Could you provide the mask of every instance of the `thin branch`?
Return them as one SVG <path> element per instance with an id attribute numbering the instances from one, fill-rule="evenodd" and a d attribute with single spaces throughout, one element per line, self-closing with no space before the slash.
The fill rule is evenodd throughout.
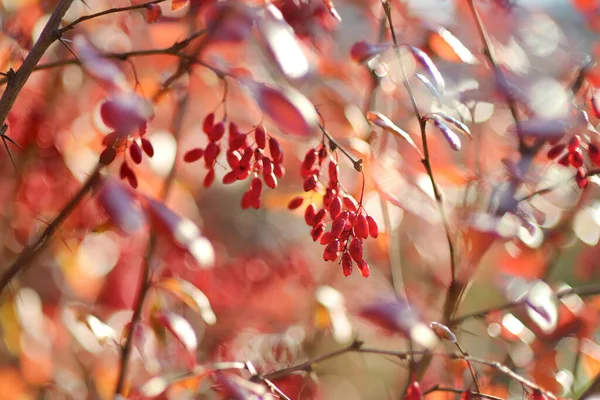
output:
<path id="1" fill-rule="evenodd" d="M 448 217 L 444 206 L 442 194 L 436 181 L 431 166 L 429 148 L 426 132 L 426 128 L 427 120 L 421 114 L 409 80 L 407 74 L 400 52 L 399 44 L 396 36 L 392 19 L 391 5 L 388 1 L 384 1 L 383 6 L 388 22 L 397 57 L 402 73 L 402 80 L 412 106 L 415 115 L 419 123 L 420 130 L 423 149 L 423 157 L 421 161 L 425 168 L 433 189 L 434 195 L 443 223 L 449 250 L 450 262 L 450 271 L 451 281 L 448 293 L 453 292 L 452 288 L 455 287 L 456 277 L 456 258 L 454 245 Z M 449 314 L 444 313 L 444 321 L 450 318 Z"/>
<path id="2" fill-rule="evenodd" d="M 490 367 L 503 374 L 519 382 L 526 387 L 534 390 L 538 390 L 551 399 L 555 399 L 558 397 L 550 392 L 543 389 L 537 384 L 518 374 L 511 369 L 499 362 L 486 360 L 457 353 L 435 353 L 427 351 L 396 351 L 362 347 L 364 342 L 358 341 L 354 341 L 349 345 L 341 349 L 330 352 L 318 357 L 293 366 L 272 372 L 263 376 L 265 379 L 273 380 L 294 374 L 298 372 L 311 372 L 317 364 L 338 357 L 347 353 L 353 353 L 374 354 L 397 357 L 403 360 L 408 360 L 415 356 L 420 355 L 443 357 L 451 359 L 465 360 Z M 491 398 L 479 393 L 474 393 L 482 397 Z M 493 400 L 498 398 L 491 397 Z"/>
<path id="3" fill-rule="evenodd" d="M 157 238 L 156 233 L 152 231 L 149 241 L 143 263 L 140 288 L 136 300 L 128 334 L 124 345 L 121 352 L 120 368 L 115 391 L 116 396 L 124 393 L 129 360 L 134 347 L 133 342 L 135 328 L 141 319 L 144 305 L 147 294 L 152 285 L 151 275 L 152 269 L 152 262 L 156 248 Z M 177 69 L 156 93 L 152 99 L 156 101 L 168 90 L 169 85 L 185 73 L 190 70 L 195 63 L 193 59 L 183 57 Z M 184 116 L 187 109 L 189 94 L 187 91 L 178 104 L 178 108 L 172 124 L 172 131 L 176 142 L 181 131 Z M 176 163 L 174 162 L 167 176 L 162 190 L 160 194 L 161 200 L 166 200 L 175 178 L 176 172 Z M 194 57 L 198 56 L 209 42 L 205 40 L 198 45 L 194 52 Z"/>
<path id="4" fill-rule="evenodd" d="M 9 72 L 7 76 L 7 85 L 0 101 L 0 125 L 3 125 L 9 112 L 13 105 L 20 91 L 44 54 L 49 47 L 58 37 L 57 30 L 60 25 L 61 21 L 71 4 L 73 0 L 60 0 L 54 9 L 39 38 L 17 71 Z"/>
<path id="5" fill-rule="evenodd" d="M 50 239 L 85 196 L 93 187 L 98 177 L 102 165 L 98 164 L 88 179 L 76 194 L 62 209 L 56 218 L 49 224 L 36 241 L 25 248 L 2 275 L 0 278 L 0 293 L 2 293 L 11 280 L 20 272 L 26 269 L 47 246 L 51 241 Z"/>
<path id="6" fill-rule="evenodd" d="M 427 390 L 422 394 L 425 396 L 434 392 L 449 392 L 458 394 L 469 393 L 476 398 L 483 398 L 493 400 L 503 400 L 502 398 L 495 396 L 478 392 L 471 391 L 439 386 L 440 385 L 436 385 L 431 388 Z"/>
<path id="7" fill-rule="evenodd" d="M 152 1 L 132 6 L 113 8 L 109 9 L 96 13 L 81 17 L 70 23 L 58 31 L 58 34 L 61 36 L 66 32 L 75 28 L 79 24 L 85 21 L 89 20 L 106 15 L 114 13 L 129 11 L 139 9 L 146 8 L 150 5 L 160 3 L 167 0 L 154 0 Z"/>
<path id="8" fill-rule="evenodd" d="M 539 189 L 529 194 L 517 199 L 517 204 L 531 199 L 536 196 L 545 194 L 550 193 L 558 189 L 569 182 L 573 182 L 574 178 L 575 177 L 571 177 L 563 182 L 545 188 Z M 588 177 L 598 175 L 600 174 L 600 169 L 592 169 L 587 171 L 584 177 Z"/>
<path id="9" fill-rule="evenodd" d="M 330 133 L 326 130 L 322 124 L 319 124 L 319 127 L 322 132 L 327 138 L 329 142 L 330 148 L 332 150 L 339 149 L 350 161 L 353 165 L 353 168 L 358 172 L 363 172 L 363 160 L 355 157 L 335 140 Z"/>
<path id="10" fill-rule="evenodd" d="M 455 344 L 460 353 L 465 359 L 466 361 L 477 393 L 481 393 L 481 390 L 478 382 L 476 370 L 470 361 L 468 357 L 470 356 L 468 354 L 457 341 Z"/>

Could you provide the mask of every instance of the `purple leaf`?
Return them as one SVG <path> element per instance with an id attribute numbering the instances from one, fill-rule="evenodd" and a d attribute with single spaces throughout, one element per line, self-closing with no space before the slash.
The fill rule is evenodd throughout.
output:
<path id="1" fill-rule="evenodd" d="M 446 125 L 438 118 L 434 116 L 432 120 L 435 126 L 441 131 L 443 135 L 446 139 L 453 150 L 457 151 L 461 149 L 461 142 L 457 134 Z"/>
<path id="2" fill-rule="evenodd" d="M 108 215 L 112 223 L 119 229 L 127 234 L 132 234 L 140 230 L 141 227 L 145 225 L 146 219 L 140 208 L 136 193 L 124 185 L 112 178 L 111 177 L 101 178 L 99 192 L 96 199 Z"/>
<path id="3" fill-rule="evenodd" d="M 373 58 L 389 49 L 392 44 L 388 43 L 371 44 L 365 41 L 361 41 L 354 44 L 351 49 L 351 58 L 356 62 L 361 63 L 365 63 Z"/>
<path id="4" fill-rule="evenodd" d="M 435 85 L 437 89 L 440 93 L 443 93 L 445 89 L 445 82 L 441 74 L 436 66 L 428 55 L 424 52 L 416 47 L 410 45 L 406 45 L 409 49 L 418 62 L 427 70 L 433 79 Z"/>

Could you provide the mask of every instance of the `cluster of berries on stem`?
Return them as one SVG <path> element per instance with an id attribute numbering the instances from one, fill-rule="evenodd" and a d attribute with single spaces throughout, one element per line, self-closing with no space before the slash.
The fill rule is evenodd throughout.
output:
<path id="1" fill-rule="evenodd" d="M 325 246 L 322 258 L 326 261 L 336 262 L 341 256 L 340 261 L 344 275 L 349 276 L 352 272 L 354 262 L 363 276 L 368 277 L 370 273 L 370 268 L 363 256 L 363 240 L 370 236 L 376 239 L 379 230 L 376 221 L 365 212 L 362 201 L 362 193 L 359 203 L 348 193 L 339 182 L 339 166 L 336 158 L 330 155 L 323 142 L 322 143 L 316 147 L 308 150 L 301 165 L 301 175 L 304 180 L 303 187 L 304 191 L 323 195 L 323 203 L 320 209 L 313 201 L 306 206 L 304 214 L 305 222 L 312 228 L 311 235 L 314 240 Z M 292 199 L 288 205 L 288 209 L 296 209 L 302 206 L 305 202 L 304 196 L 299 196 Z M 326 165 L 327 175 L 320 173 Z M 330 229 L 325 231 L 329 225 Z"/>
<path id="2" fill-rule="evenodd" d="M 260 209 L 263 184 L 272 189 L 276 188 L 279 180 L 285 175 L 285 170 L 282 164 L 284 156 L 281 146 L 275 138 L 269 135 L 264 126 L 260 125 L 250 132 L 246 133 L 240 132 L 238 125 L 232 121 L 228 123 L 228 137 L 224 140 L 226 129 L 226 120 L 215 123 L 215 113 L 209 113 L 203 121 L 203 131 L 207 136 L 209 142 L 205 148 L 194 148 L 185 153 L 184 161 L 189 163 L 204 159 L 205 166 L 208 171 L 203 182 L 204 188 L 209 188 L 215 180 L 215 168 L 218 156 L 226 149 L 226 160 L 229 170 L 222 178 L 223 184 L 232 184 L 252 177 L 249 188 L 244 194 L 241 201 L 242 209 L 251 208 Z M 253 132 L 254 142 L 249 143 L 249 134 Z M 269 156 L 265 155 L 268 147 Z"/>
<path id="3" fill-rule="evenodd" d="M 131 187 L 138 188 L 138 180 L 134 170 L 127 162 L 127 153 L 130 160 L 135 164 L 141 164 L 144 152 L 149 157 L 153 157 L 154 153 L 154 149 L 150 141 L 144 137 L 146 133 L 146 124 L 142 124 L 136 135 L 124 135 L 118 132 L 113 132 L 105 136 L 102 143 L 106 147 L 102 152 L 100 156 L 100 163 L 104 165 L 108 165 L 114 161 L 118 153 L 121 152 L 124 158 L 120 168 L 120 178 L 128 181 Z"/>
<path id="4" fill-rule="evenodd" d="M 600 149 L 597 144 L 591 142 L 584 144 L 580 135 L 575 135 L 571 137 L 567 143 L 553 143 L 553 147 L 551 147 L 547 154 L 547 158 L 557 160 L 558 164 L 567 167 L 571 166 L 577 169 L 575 180 L 578 186 L 582 189 L 586 187 L 588 183 L 588 177 L 586 168 L 584 166 L 584 151 L 586 151 L 590 162 L 596 166 L 600 166 Z"/>

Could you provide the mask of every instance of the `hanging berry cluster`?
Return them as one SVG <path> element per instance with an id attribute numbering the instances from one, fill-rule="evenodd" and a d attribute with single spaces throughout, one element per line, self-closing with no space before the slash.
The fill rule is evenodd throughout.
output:
<path id="1" fill-rule="evenodd" d="M 203 121 L 203 131 L 208 137 L 209 142 L 205 148 L 195 148 L 187 152 L 184 156 L 184 161 L 189 163 L 197 161 L 203 158 L 208 172 L 203 182 L 203 187 L 208 188 L 213 184 L 215 177 L 215 168 L 218 157 L 226 145 L 226 162 L 230 169 L 223 177 L 222 184 L 231 184 L 238 181 L 242 181 L 252 176 L 249 188 L 244 194 L 241 201 L 242 208 L 247 209 L 251 207 L 255 209 L 260 209 L 263 184 L 272 189 L 276 188 L 279 180 L 284 176 L 285 172 L 283 165 L 283 151 L 278 141 L 269 135 L 261 124 L 253 130 L 254 142 L 250 144 L 248 138 L 249 133 L 242 133 L 236 123 L 230 122 L 228 126 L 228 140 L 223 140 L 226 129 L 225 120 L 215 123 L 215 113 L 209 113 Z M 270 158 L 265 153 L 267 146 Z"/>
<path id="2" fill-rule="evenodd" d="M 336 262 L 341 255 L 340 261 L 344 275 L 348 277 L 351 273 L 355 262 L 363 277 L 369 277 L 370 269 L 363 256 L 363 240 L 370 236 L 374 238 L 378 237 L 378 226 L 375 220 L 370 216 L 366 215 L 362 201 L 358 202 L 349 194 L 345 190 L 339 182 L 339 169 L 337 159 L 329 154 L 323 143 L 315 148 L 309 149 L 304 158 L 301 167 L 301 175 L 304 180 L 303 187 L 304 191 L 316 194 L 323 194 L 323 207 L 318 210 L 315 203 L 311 202 L 306 208 L 304 214 L 305 222 L 312 228 L 311 235 L 314 240 L 325 246 L 323 257 L 325 261 Z M 288 205 L 288 209 L 297 209 L 306 201 L 302 195 L 292 199 Z M 327 176 L 322 176 L 321 171 L 327 163 Z M 330 225 L 330 230 L 326 232 L 326 227 Z M 326 179 L 328 184 L 322 184 Z"/>
<path id="3" fill-rule="evenodd" d="M 550 159 L 556 159 L 559 164 L 567 167 L 571 166 L 577 169 L 575 179 L 578 186 L 582 189 L 586 187 L 588 183 L 587 171 L 584 165 L 584 151 L 587 150 L 588 157 L 592 164 L 600 167 L 600 149 L 597 144 L 590 142 L 586 145 L 582 143 L 582 138 L 578 135 L 573 135 L 566 144 L 556 144 L 548 151 L 547 156 Z"/>
<path id="4" fill-rule="evenodd" d="M 134 188 L 138 188 L 138 180 L 134 170 L 129 165 L 127 161 L 127 154 L 129 154 L 129 159 L 135 164 L 141 164 L 144 152 L 149 157 L 153 157 L 154 153 L 154 149 L 150 141 L 144 137 L 146 133 L 146 125 L 144 122 L 140 127 L 136 135 L 124 135 L 117 132 L 113 132 L 105 136 L 102 143 L 106 147 L 100 155 L 100 163 L 104 165 L 108 165 L 113 162 L 116 157 L 117 153 L 122 152 L 124 159 L 120 168 L 120 178 L 127 181 Z"/>

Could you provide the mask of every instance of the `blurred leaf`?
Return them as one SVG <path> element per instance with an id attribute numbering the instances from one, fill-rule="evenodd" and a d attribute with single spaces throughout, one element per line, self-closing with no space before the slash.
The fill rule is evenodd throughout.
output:
<path id="1" fill-rule="evenodd" d="M 414 46 L 410 45 L 406 45 L 409 49 L 415 58 L 429 73 L 433 79 L 433 82 L 440 93 L 444 93 L 445 89 L 445 82 L 442 76 L 437 67 L 431 59 L 426 53 Z"/>
<path id="2" fill-rule="evenodd" d="M 528 316 L 534 321 L 545 334 L 551 334 L 556 328 L 558 320 L 558 312 L 556 295 L 555 294 L 548 284 L 542 281 L 535 281 L 531 286 L 526 296 L 525 303 L 527 307 Z"/>
<path id="3" fill-rule="evenodd" d="M 445 124 L 441 119 L 434 116 L 433 121 L 434 125 L 439 129 L 447 141 L 450 146 L 453 150 L 457 151 L 461 149 L 461 142 L 459 138 L 456 133 Z"/>
<path id="4" fill-rule="evenodd" d="M 73 40 L 73 48 L 81 62 L 83 67 L 91 76 L 116 89 L 126 91 L 129 87 L 126 77 L 116 64 L 100 56 L 98 51 L 88 40 L 84 35 L 76 35 Z"/>
<path id="5" fill-rule="evenodd" d="M 214 380 L 220 387 L 225 397 L 234 400 L 256 400 L 260 399 L 268 393 L 268 392 L 265 386 L 247 380 L 239 376 L 218 372 L 214 374 Z"/>
<path id="6" fill-rule="evenodd" d="M 260 14 L 262 18 L 257 20 L 257 25 L 267 49 L 269 53 L 285 76 L 291 79 L 300 79 L 306 76 L 309 71 L 309 63 L 299 43 L 293 30 L 286 21 L 280 11 L 272 3 L 268 3 Z"/>
<path id="7" fill-rule="evenodd" d="M 215 314 L 211 307 L 209 300 L 203 292 L 191 283 L 182 279 L 176 278 L 170 278 L 159 283 L 159 287 L 168 290 L 179 298 L 187 305 L 199 313 L 205 322 L 210 325 L 214 325 L 217 319 Z"/>
<path id="8" fill-rule="evenodd" d="M 315 298 L 321 307 L 317 308 L 315 316 L 316 325 L 322 328 L 327 327 L 331 327 L 333 332 L 334 339 L 339 343 L 346 343 L 352 339 L 352 326 L 347 313 L 342 293 L 329 286 L 319 286 L 315 294 Z"/>
<path id="9" fill-rule="evenodd" d="M 165 377 L 157 376 L 152 378 L 145 383 L 140 387 L 140 393 L 146 398 L 155 398 L 163 394 L 167 390 L 169 383 Z"/>
<path id="10" fill-rule="evenodd" d="M 380 127 L 386 131 L 391 133 L 403 139 L 416 150 L 420 155 L 420 151 L 414 141 L 408 133 L 401 129 L 397 126 L 388 118 L 384 115 L 378 112 L 368 111 L 366 116 L 368 121 Z"/>
<path id="11" fill-rule="evenodd" d="M 153 228 L 167 233 L 173 238 L 174 242 L 182 248 L 188 251 L 195 259 L 201 268 L 211 268 L 214 264 L 214 250 L 209 240 L 203 236 L 197 226 L 191 220 L 181 217 L 168 208 L 164 203 L 145 197 L 144 205 L 151 220 Z"/>
<path id="12" fill-rule="evenodd" d="M 520 122 L 518 132 L 515 126 L 512 128 L 512 132 L 516 133 L 522 136 L 529 137 L 536 137 L 548 139 L 560 139 L 572 130 L 575 125 L 575 121 L 567 119 L 555 119 L 551 120 L 535 119 L 531 119 Z"/>
<path id="13" fill-rule="evenodd" d="M 430 46 L 433 47 L 437 54 L 443 59 L 451 61 L 456 58 L 461 61 L 467 64 L 479 64 L 479 62 L 473 54 L 457 37 L 444 27 L 439 26 L 433 29 L 435 32 L 430 40 Z"/>
<path id="14" fill-rule="evenodd" d="M 187 351 L 191 356 L 197 350 L 198 344 L 196 335 L 192 327 L 188 321 L 180 315 L 167 311 L 156 311 L 151 316 L 152 323 L 161 326 L 168 330 Z"/>
<path id="15" fill-rule="evenodd" d="M 175 11 L 182 8 L 188 4 L 189 2 L 189 0 L 171 0 L 171 10 L 174 11 Z"/>
<path id="16" fill-rule="evenodd" d="M 439 106 L 443 103 L 442 98 L 442 96 L 438 90 L 429 79 L 425 76 L 419 73 L 416 73 L 415 76 L 417 78 L 424 84 L 427 89 L 435 98 Z"/>
<path id="17" fill-rule="evenodd" d="M 370 305 L 363 309 L 360 316 L 381 327 L 389 331 L 402 334 L 414 341 L 415 343 L 428 349 L 433 349 L 438 342 L 436 334 L 424 323 L 420 320 L 418 316 L 404 299 L 398 298 L 393 299 L 385 299 Z"/>
<path id="18" fill-rule="evenodd" d="M 118 342 L 117 334 L 115 330 L 111 327 L 103 322 L 99 319 L 93 315 L 89 314 L 90 315 L 85 316 L 83 320 L 87 326 L 101 344 L 106 342 L 110 340 L 116 343 Z"/>
<path id="19" fill-rule="evenodd" d="M 335 8 L 334 3 L 330 0 L 322 0 L 323 4 L 330 14 L 333 17 L 340 22 L 343 20 Z"/>
<path id="20" fill-rule="evenodd" d="M 108 99 L 101 105 L 100 112 L 101 118 L 105 125 L 116 132 L 120 135 L 129 135 L 137 131 L 146 123 L 153 113 L 152 106 L 144 99 L 135 93 L 131 92 L 127 93 L 120 93 Z"/>
<path id="21" fill-rule="evenodd" d="M 361 41 L 354 44 L 351 49 L 350 53 L 352 59 L 356 62 L 361 63 L 365 63 L 367 62 L 376 56 L 386 51 L 391 47 L 391 43 L 383 43 L 371 44 L 365 41 Z"/>
<path id="22" fill-rule="evenodd" d="M 140 208 L 137 198 L 137 194 L 127 187 L 115 179 L 110 177 L 102 177 L 100 183 L 100 188 L 97 197 L 98 202 L 108 215 L 112 223 L 119 229 L 128 234 L 132 234 L 140 230 L 146 224 L 146 219 Z"/>
<path id="23" fill-rule="evenodd" d="M 435 116 L 443 118 L 446 121 L 450 123 L 460 130 L 459 131 L 467 136 L 472 139 L 472 135 L 470 130 L 467 125 L 463 123 L 457 119 L 444 113 L 434 113 Z"/>
<path id="24" fill-rule="evenodd" d="M 288 87 L 279 89 L 247 79 L 242 79 L 241 83 L 245 85 L 265 114 L 273 120 L 284 134 L 305 138 L 314 137 L 317 131 L 318 123 L 318 117 L 314 105 L 302 94 L 295 89 Z"/>

